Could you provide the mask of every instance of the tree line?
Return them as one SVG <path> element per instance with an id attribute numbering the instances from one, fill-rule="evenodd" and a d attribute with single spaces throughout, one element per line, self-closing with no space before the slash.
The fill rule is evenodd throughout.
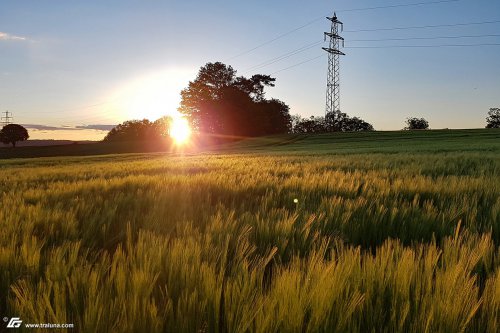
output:
<path id="1" fill-rule="evenodd" d="M 374 127 L 369 123 L 357 117 L 353 117 L 341 112 L 330 113 L 325 116 L 304 118 L 299 115 L 290 115 L 289 105 L 275 98 L 267 99 L 264 91 L 266 87 L 274 87 L 276 79 L 268 75 L 257 74 L 250 77 L 238 76 L 233 68 L 220 62 L 214 62 L 201 67 L 196 77 L 181 93 L 181 100 L 179 111 L 186 117 L 194 131 L 204 135 L 209 135 L 238 138 L 290 133 L 309 134 L 318 133 L 366 131 L 373 131 Z M 167 116 L 154 121 L 146 120 L 130 120 L 116 126 L 105 136 L 104 141 L 169 140 L 169 131 L 172 119 Z M 9 124 L 0 129 L 0 142 L 15 146 L 16 142 L 27 140 L 29 136 L 27 131 L 23 126 L 16 124 Z M 429 122 L 425 118 L 407 118 L 405 130 L 429 129 Z M 491 108 L 486 119 L 486 128 L 500 128 L 500 108 Z"/>
<path id="2" fill-rule="evenodd" d="M 374 130 L 373 126 L 360 118 L 352 117 L 340 112 L 330 114 L 325 117 L 320 117 L 304 119 L 297 115 L 291 117 L 289 106 L 282 101 L 274 98 L 268 99 L 265 94 L 265 87 L 274 87 L 276 79 L 268 75 L 257 74 L 250 77 L 238 76 L 236 71 L 231 66 L 218 62 L 207 64 L 200 69 L 195 80 L 191 81 L 185 89 L 181 91 L 181 101 L 179 110 L 188 120 L 193 130 L 203 135 L 221 136 L 225 138 L 239 138 L 291 133 L 320 133 L 342 131 L 357 131 Z M 145 120 L 140 121 L 127 122 L 118 126 L 116 130 L 112 131 L 106 136 L 105 141 L 121 139 L 128 130 L 131 134 L 131 138 L 135 138 L 138 133 L 143 133 L 145 138 L 158 136 L 156 124 Z M 143 127 L 149 127 L 151 131 L 147 131 Z"/>
<path id="3" fill-rule="evenodd" d="M 130 120 L 118 125 L 109 131 L 103 140 L 104 141 L 133 141 L 142 140 L 147 141 L 166 140 L 170 140 L 169 134 L 171 121 L 173 120 L 169 117 L 163 117 L 153 122 L 147 119 L 139 120 Z"/>

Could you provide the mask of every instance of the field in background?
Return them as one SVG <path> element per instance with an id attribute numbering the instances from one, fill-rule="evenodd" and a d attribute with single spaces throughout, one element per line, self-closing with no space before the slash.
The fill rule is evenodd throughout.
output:
<path id="1" fill-rule="evenodd" d="M 217 150 L 196 154 L 136 154 L 0 160 L 0 314 L 30 322 L 74 323 L 78 332 L 379 332 L 496 332 L 500 331 L 500 131 L 466 130 L 462 131 L 389 132 L 259 138 L 226 145 Z"/>
<path id="2" fill-rule="evenodd" d="M 498 151 L 498 143 L 500 139 L 500 134 L 499 130 L 474 129 L 470 130 L 443 130 L 421 131 L 384 131 L 352 133 L 340 133 L 316 135 L 308 135 L 292 134 L 267 137 L 249 138 L 244 140 L 227 137 L 221 137 L 195 138 L 195 145 L 186 149 L 186 154 L 198 153 L 207 151 L 232 153 L 251 152 L 257 152 L 285 154 L 294 153 L 333 154 L 373 153 L 428 152 L 467 151 Z M 10 147 L 0 147 L 0 159 L 69 156 L 84 156 L 135 153 L 171 152 L 179 149 L 172 148 L 168 142 L 161 142 L 133 141 L 131 142 L 78 142 L 71 144 L 44 146 L 21 146 L 14 149 Z"/>

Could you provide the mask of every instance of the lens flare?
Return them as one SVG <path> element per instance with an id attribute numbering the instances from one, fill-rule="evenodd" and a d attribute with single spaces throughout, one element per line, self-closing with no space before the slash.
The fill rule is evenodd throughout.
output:
<path id="1" fill-rule="evenodd" d="M 176 144 L 181 145 L 187 143 L 191 135 L 191 130 L 187 120 L 181 117 L 177 117 L 172 120 L 172 122 L 170 126 L 170 135 Z"/>

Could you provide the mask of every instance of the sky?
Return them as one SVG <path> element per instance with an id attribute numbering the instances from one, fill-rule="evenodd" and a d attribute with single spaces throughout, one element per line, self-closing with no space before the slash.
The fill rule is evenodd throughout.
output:
<path id="1" fill-rule="evenodd" d="M 290 106 L 290 112 L 305 117 L 325 115 L 327 53 L 322 50 L 323 32 L 331 29 L 327 18 L 335 10 L 344 27 L 345 49 L 340 65 L 340 95 L 341 111 L 372 123 L 377 130 L 397 130 L 403 128 L 406 117 L 425 117 L 433 128 L 484 128 L 488 108 L 500 106 L 500 0 L 466 0 L 444 1 L 421 0 L 307 1 L 300 0 L 208 1 L 131 1 L 127 0 L 111 1 L 14 1 L 0 0 L 0 111 L 11 111 L 16 123 L 28 125 L 31 139 L 100 140 L 110 127 L 126 120 L 148 118 L 153 121 L 163 115 L 175 113 L 180 101 L 179 93 L 195 78 L 199 68 L 209 62 L 220 61 L 232 66 L 240 75 L 269 74 L 276 78 L 276 87 L 267 89 L 267 97 L 279 98 Z"/>

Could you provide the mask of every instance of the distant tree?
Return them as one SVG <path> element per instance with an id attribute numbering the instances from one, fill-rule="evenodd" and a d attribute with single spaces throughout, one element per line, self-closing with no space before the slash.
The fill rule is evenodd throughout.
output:
<path id="1" fill-rule="evenodd" d="M 169 138 L 170 131 L 170 127 L 172 124 L 172 117 L 168 116 L 164 116 L 156 120 L 153 124 L 154 129 L 158 134 L 160 137 L 165 138 Z"/>
<path id="2" fill-rule="evenodd" d="M 487 116 L 486 121 L 487 123 L 486 128 L 500 128 L 500 108 L 490 108 L 489 112 L 488 113 L 488 118 Z"/>
<path id="3" fill-rule="evenodd" d="M 333 132 L 366 131 L 370 131 L 374 130 L 373 126 L 360 118 L 355 117 L 351 118 L 347 114 L 339 112 L 327 114 L 325 117 L 311 117 L 308 119 L 303 119 L 298 115 L 292 116 L 293 133 L 324 133 Z"/>
<path id="4" fill-rule="evenodd" d="M 297 127 L 297 125 L 304 119 L 298 114 L 296 114 L 291 116 L 291 131 L 292 133 L 296 133 L 295 130 Z"/>
<path id="5" fill-rule="evenodd" d="M 291 119 L 288 106 L 279 100 L 273 99 L 269 100 L 265 98 L 264 88 L 274 86 L 275 79 L 267 75 L 257 74 L 248 78 L 236 75 L 236 71 L 232 67 L 219 62 L 214 62 L 201 67 L 195 80 L 189 83 L 188 87 L 181 92 L 181 102 L 179 111 L 187 117 L 193 129 L 204 133 L 240 136 L 255 136 L 282 133 L 288 133 L 291 129 Z"/>
<path id="6" fill-rule="evenodd" d="M 29 136 L 27 129 L 20 125 L 16 124 L 8 124 L 3 127 L 0 131 L 0 141 L 6 144 L 10 144 L 14 147 L 16 146 L 16 142 L 28 140 Z"/>
<path id="7" fill-rule="evenodd" d="M 403 129 L 406 130 L 424 130 L 429 129 L 429 125 L 428 121 L 423 118 L 422 118 L 410 117 L 412 118 L 407 118 L 406 122 L 407 126 Z"/>
<path id="8" fill-rule="evenodd" d="M 116 126 L 108 133 L 104 139 L 104 141 L 146 141 L 157 140 L 168 137 L 168 129 L 171 121 L 169 117 L 165 117 L 153 122 L 146 119 L 140 120 L 130 120 Z"/>
<path id="9" fill-rule="evenodd" d="M 373 125 L 357 117 L 355 117 L 349 118 L 349 117 L 344 120 L 341 127 L 341 130 L 345 132 L 364 131 L 373 131 L 374 129 Z"/>
<path id="10" fill-rule="evenodd" d="M 326 132 L 325 121 L 324 117 L 316 117 L 312 116 L 309 118 L 300 118 L 295 124 L 293 130 L 294 133 L 304 134 L 321 133 Z"/>

